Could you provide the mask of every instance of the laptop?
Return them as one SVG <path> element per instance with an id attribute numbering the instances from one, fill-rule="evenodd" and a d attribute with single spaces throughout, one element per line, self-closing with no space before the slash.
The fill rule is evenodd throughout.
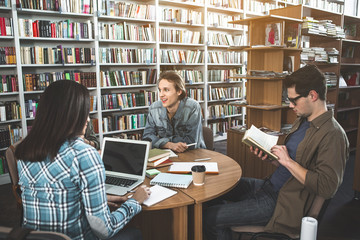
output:
<path id="1" fill-rule="evenodd" d="M 103 141 L 101 156 L 105 167 L 106 179 L 105 186 L 107 194 L 124 195 L 129 191 L 144 182 L 150 146 L 150 142 L 146 141 L 113 138 L 105 137 Z"/>

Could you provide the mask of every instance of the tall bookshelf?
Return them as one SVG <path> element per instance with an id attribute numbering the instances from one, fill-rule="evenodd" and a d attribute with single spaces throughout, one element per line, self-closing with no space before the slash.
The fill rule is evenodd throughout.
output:
<path id="1" fill-rule="evenodd" d="M 298 25 L 303 21 L 295 18 L 285 17 L 271 14 L 266 16 L 260 16 L 236 21 L 233 23 L 247 25 L 249 29 L 249 43 L 250 47 L 245 50 L 248 52 L 247 81 L 247 95 L 246 114 L 246 123 L 247 127 L 254 125 L 258 127 L 265 127 L 272 130 L 278 131 L 282 128 L 282 124 L 291 123 L 295 117 L 288 105 L 284 105 L 282 97 L 283 89 L 283 76 L 263 76 L 251 75 L 252 71 L 272 71 L 276 73 L 282 73 L 285 59 L 293 58 L 293 67 L 296 71 L 300 65 L 300 55 L 301 49 L 297 47 L 286 47 L 285 36 L 285 29 L 290 25 Z M 228 155 L 238 161 L 240 165 L 245 167 L 243 168 L 244 176 L 259 177 L 265 177 L 272 173 L 275 168 L 270 164 L 265 165 L 260 161 L 240 142 L 244 132 L 239 132 L 232 130 L 228 140 Z M 266 29 L 270 26 L 279 26 L 278 30 L 279 32 L 278 46 L 267 46 L 266 39 Z"/>
<path id="2" fill-rule="evenodd" d="M 22 128 L 22 135 L 26 136 L 28 130 L 32 124 L 36 110 L 36 103 L 44 88 L 27 89 L 27 76 L 31 74 L 40 79 L 48 79 L 48 73 L 56 79 L 62 73 L 66 72 L 69 79 L 80 79 L 88 88 L 92 97 L 92 107 L 90 116 L 97 131 L 100 141 L 106 136 L 130 135 L 135 137 L 142 133 L 143 127 L 141 123 L 146 116 L 149 101 L 131 106 L 114 108 L 110 103 L 113 98 L 127 94 L 133 96 L 149 94 L 153 97 L 157 90 L 153 81 L 141 82 L 142 77 L 152 75 L 155 80 L 163 70 L 177 70 L 185 76 L 188 95 L 199 101 L 203 110 L 203 124 L 213 128 L 215 140 L 226 139 L 226 129 L 236 124 L 243 124 L 246 116 L 245 111 L 241 108 L 228 107 L 228 103 L 242 100 L 246 94 L 245 85 L 247 80 L 241 77 L 229 78 L 237 74 L 245 73 L 248 52 L 239 46 L 247 45 L 248 27 L 230 24 L 226 21 L 265 15 L 268 10 L 287 6 L 299 2 L 274 0 L 262 5 L 261 1 L 243 0 L 221 1 L 190 0 L 186 1 L 174 0 L 139 0 L 103 1 L 87 0 L 83 6 L 71 4 L 80 1 L 68 0 L 66 6 L 57 7 L 54 1 L 45 1 L 51 5 L 29 8 L 24 0 L 20 1 L 21 6 L 16 6 L 15 0 L 8 0 L 8 6 L 0 6 L 0 13 L 13 19 L 13 36 L 0 37 L 0 46 L 8 46 L 15 47 L 16 65 L 0 65 L 3 73 L 17 76 L 18 90 L 14 92 L 0 93 L 0 101 L 16 101 L 20 107 L 22 119 L 13 119 L 0 122 L 2 129 L 10 124 L 16 128 Z M 74 24 L 90 23 L 91 35 L 88 39 L 80 35 L 69 37 L 39 37 L 22 35 L 23 31 L 19 31 L 19 19 L 57 23 L 65 19 Z M 88 48 L 92 54 L 90 62 L 82 63 L 77 62 L 73 63 L 67 62 L 68 55 L 58 63 L 51 64 L 47 63 L 33 64 L 21 61 L 23 49 L 32 47 L 53 49 L 58 47 L 63 48 Z M 200 51 L 203 60 L 199 62 L 184 61 L 172 62 L 163 62 L 162 53 L 169 53 L 170 49 L 173 53 L 181 51 L 190 53 Z M 145 58 L 118 62 L 106 59 L 106 57 L 125 49 L 129 51 L 146 51 Z M 185 21 L 172 18 L 168 19 L 161 18 L 164 8 L 201 13 L 201 17 L 196 17 Z M 123 23 L 132 32 L 141 31 L 145 36 L 135 39 L 130 36 L 122 37 L 106 34 L 106 29 L 118 28 Z M 131 4 L 148 5 L 150 10 L 143 9 L 136 15 L 121 15 L 114 7 L 116 3 L 122 3 L 123 7 Z M 173 30 L 200 34 L 199 41 L 173 41 L 162 37 L 171 35 Z M 128 127 L 108 128 L 111 122 L 120 121 L 124 127 L 126 121 L 134 120 L 138 124 Z M 119 73 L 125 74 L 136 81 L 123 84 L 113 84 L 114 79 L 119 82 Z M 101 52 L 102 49 L 112 49 L 113 53 Z M 147 55 L 149 49 L 152 49 L 151 58 Z M 2 178 L 7 178 L 6 174 L 0 178 L 0 183 L 3 183 Z M 234 47 L 229 41 L 237 41 Z M 212 90 L 215 96 L 208 97 Z M 215 56 L 216 60 L 209 58 L 210 55 Z M 75 9 L 68 9 L 73 5 Z M 0 153 L 7 149 L 3 148 Z M 220 76 L 216 75 L 220 71 Z"/>
<path id="3" fill-rule="evenodd" d="M 338 102 L 337 107 L 337 118 L 338 120 L 344 128 L 350 141 L 350 151 L 356 151 L 354 173 L 354 183 L 353 187 L 355 191 L 355 195 L 358 199 L 360 196 L 360 176 L 359 172 L 360 166 L 360 84 L 359 80 L 360 72 L 360 18 L 346 15 L 344 15 L 344 25 L 346 37 L 342 41 L 342 49 L 341 64 L 340 68 L 341 74 L 347 82 L 347 86 L 339 86 Z"/>
<path id="4" fill-rule="evenodd" d="M 5 130 L 1 131 L 1 136 L 3 139 L 5 134 L 8 138 L 10 134 L 9 128 L 13 128 L 22 129 L 22 121 L 19 112 L 15 112 L 8 109 L 9 103 L 14 103 L 16 110 L 20 110 L 17 106 L 21 103 L 23 96 L 19 90 L 18 72 L 19 68 L 18 61 L 18 55 L 16 51 L 18 44 L 14 36 L 14 27 L 12 26 L 11 27 L 1 28 L 0 40 L 1 58 L 0 62 L 1 76 L 1 91 L 0 95 L 1 115 L 0 127 Z M 12 25 L 14 18 L 13 9 L 10 2 L 4 3 L 0 6 L 1 21 L 4 23 L 5 19 Z M 3 161 L 7 147 L 10 142 L 2 140 L 0 148 L 0 161 Z M 8 174 L 0 174 L 0 183 L 9 183 L 10 181 Z M 1 171 L 5 170 L 3 165 Z M 17 139 L 13 136 L 9 138 Z M 20 129 L 19 134 L 22 133 Z"/>

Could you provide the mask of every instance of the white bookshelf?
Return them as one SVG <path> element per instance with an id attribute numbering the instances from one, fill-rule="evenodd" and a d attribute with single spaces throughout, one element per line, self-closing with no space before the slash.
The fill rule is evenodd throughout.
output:
<path id="1" fill-rule="evenodd" d="M 22 119 L 0 122 L 0 127 L 12 124 L 21 126 L 25 137 L 27 133 L 27 127 L 31 125 L 34 118 L 26 118 L 25 107 L 25 100 L 38 98 L 43 91 L 24 91 L 23 80 L 23 73 L 43 73 L 51 71 L 77 70 L 85 72 L 96 72 L 96 87 L 89 87 L 90 95 L 97 97 L 97 110 L 90 112 L 90 117 L 101 123 L 104 117 L 119 114 L 146 113 L 148 106 L 117 110 L 101 110 L 101 96 L 105 94 L 131 92 L 143 90 L 150 91 L 157 91 L 156 85 L 152 84 L 115 87 L 102 87 L 100 80 L 100 71 L 117 71 L 121 70 L 134 71 L 141 69 L 156 69 L 157 77 L 162 70 L 196 70 L 202 73 L 203 81 L 187 83 L 185 88 L 202 89 L 203 99 L 199 101 L 204 113 L 203 125 L 210 125 L 217 121 L 226 121 L 237 118 L 243 124 L 245 120 L 245 111 L 241 110 L 239 114 L 215 118 L 208 115 L 208 107 L 217 104 L 225 104 L 243 99 L 246 94 L 245 85 L 246 80 L 238 81 L 209 81 L 209 70 L 222 70 L 240 68 L 244 71 L 247 58 L 246 52 L 242 52 L 242 48 L 220 44 L 216 45 L 210 43 L 208 37 L 209 32 L 227 34 L 234 36 L 243 35 L 240 45 L 248 45 L 247 34 L 247 28 L 238 25 L 231 27 L 220 24 L 211 24 L 214 19 L 208 18 L 209 14 L 242 18 L 264 15 L 264 8 L 252 9 L 253 0 L 235 0 L 240 8 L 224 7 L 220 4 L 210 5 L 212 1 L 202 0 L 193 1 L 167 0 L 150 0 L 144 1 L 136 0 L 132 1 L 120 0 L 122 2 L 127 2 L 152 5 L 156 13 L 154 19 L 134 18 L 104 15 L 100 0 L 92 0 L 93 8 L 93 13 L 88 14 L 59 11 L 40 10 L 21 8 L 17 8 L 15 0 L 11 0 L 9 7 L 0 7 L 0 14 L 11 17 L 13 21 L 13 36 L 0 37 L 0 46 L 15 46 L 17 65 L 0 66 L 2 74 L 18 74 L 19 92 L 9 93 L 0 93 L 0 101 L 16 100 L 20 103 Z M 93 35 L 91 39 L 66 38 L 20 37 L 18 29 L 18 18 L 26 18 L 36 20 L 42 20 L 59 21 L 65 19 L 82 22 L 89 21 L 93 24 Z M 49 47 L 59 45 L 65 47 L 86 47 L 95 49 L 95 63 L 91 64 L 22 64 L 20 48 L 24 46 L 38 46 Z M 109 40 L 100 38 L 99 23 L 118 23 L 123 22 L 139 26 L 149 24 L 155 29 L 154 41 Z M 156 61 L 152 63 L 100 63 L 99 49 L 104 47 L 109 48 L 154 48 L 156 53 Z M 204 60 L 200 63 L 161 63 L 161 50 L 199 50 L 203 52 Z M 160 28 L 177 29 L 188 31 L 199 31 L 203 37 L 201 43 L 186 43 L 162 42 L 160 36 Z M 161 19 L 161 12 L 163 8 L 188 10 L 200 12 L 203 20 L 199 23 L 174 21 Z M 235 98 L 221 99 L 214 101 L 208 101 L 209 88 L 223 88 L 242 87 L 242 98 Z M 208 56 L 209 52 L 220 52 L 224 53 L 234 51 L 241 52 L 241 63 L 214 63 L 209 61 Z M 144 128 L 104 132 L 103 125 L 98 124 L 100 142 L 104 137 L 116 134 L 141 132 Z M 298 4 L 297 0 L 269 0 L 270 5 L 278 8 Z M 226 139 L 226 132 L 222 133 L 214 132 L 215 141 Z M 8 183 L 8 174 L 0 175 L 0 184 Z M 341 5 L 342 1 L 334 1 Z M 333 0 L 324 0 L 328 2 L 334 2 Z"/>

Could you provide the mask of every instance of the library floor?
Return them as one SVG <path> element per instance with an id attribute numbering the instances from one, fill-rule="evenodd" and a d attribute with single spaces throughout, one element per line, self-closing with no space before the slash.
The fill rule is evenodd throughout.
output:
<path id="1" fill-rule="evenodd" d="M 355 154 L 352 153 L 346 167 L 343 183 L 329 205 L 323 219 L 318 228 L 318 240 L 360 240 L 360 200 L 354 200 L 352 187 L 353 179 L 353 171 Z M 7 184 L 5 185 L 0 185 L 0 226 L 4 226 L 13 227 L 18 225 L 20 221 L 20 213 L 16 206 L 15 200 L 11 190 L 11 184 Z M 226 154 L 226 141 L 214 143 L 216 151 Z"/>

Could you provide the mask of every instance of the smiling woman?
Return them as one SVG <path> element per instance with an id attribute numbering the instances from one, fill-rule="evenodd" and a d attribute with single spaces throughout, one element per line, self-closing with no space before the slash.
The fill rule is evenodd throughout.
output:
<path id="1" fill-rule="evenodd" d="M 158 86 L 160 101 L 155 102 L 150 106 L 146 126 L 144 132 L 143 139 L 151 141 L 154 148 L 167 148 L 177 152 L 183 152 L 188 148 L 187 144 L 196 143 L 196 144 L 193 148 L 205 148 L 205 145 L 202 134 L 201 112 L 201 108 L 198 102 L 190 98 L 186 97 L 186 92 L 184 80 L 176 72 L 168 71 L 161 74 L 158 81 Z"/>

